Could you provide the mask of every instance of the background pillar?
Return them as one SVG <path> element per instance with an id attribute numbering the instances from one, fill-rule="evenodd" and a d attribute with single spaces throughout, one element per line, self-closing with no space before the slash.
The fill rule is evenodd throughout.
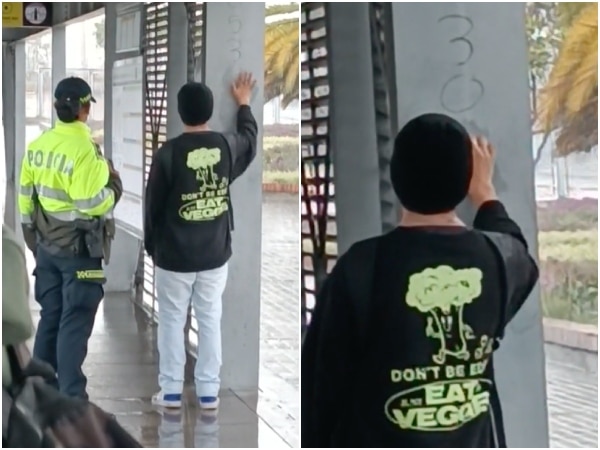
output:
<path id="1" fill-rule="evenodd" d="M 166 79 L 167 83 L 167 138 L 170 139 L 175 137 L 182 133 L 183 129 L 183 124 L 179 116 L 177 105 L 177 94 L 180 88 L 187 82 L 188 62 L 188 32 L 189 28 L 187 15 L 184 3 L 169 2 L 168 21 L 168 55 Z"/>
<path id="2" fill-rule="evenodd" d="M 53 104 L 54 102 L 54 90 L 58 83 L 67 76 L 66 59 L 66 25 L 63 24 L 52 27 L 51 54 L 52 52 L 51 63 L 52 94 Z M 57 118 L 55 109 L 52 105 L 52 124 Z"/>
<path id="3" fill-rule="evenodd" d="M 413 117 L 426 112 L 441 112 L 457 118 L 472 131 L 485 134 L 497 148 L 495 183 L 499 195 L 513 217 L 522 228 L 529 243 L 532 254 L 537 255 L 537 234 L 535 214 L 534 166 L 532 157 L 527 54 L 523 3 L 392 3 L 393 18 L 397 96 L 400 127 Z M 509 448 L 548 448 L 548 433 L 542 327 L 539 293 L 537 287 L 507 330 L 506 336 L 495 358 L 496 373 L 503 408 Z"/>
<path id="4" fill-rule="evenodd" d="M 205 43 L 203 47 L 205 72 L 202 80 L 213 90 L 215 101 L 215 111 L 209 123 L 214 130 L 234 130 L 237 107 L 230 93 L 231 84 L 240 71 L 251 71 L 257 80 L 257 88 L 251 103 L 253 113 L 259 125 L 259 142 L 256 158 L 247 171 L 233 185 L 231 191 L 234 212 L 235 230 L 233 234 L 233 256 L 229 264 L 229 279 L 223 301 L 222 338 L 223 349 L 222 388 L 253 389 L 258 388 L 260 305 L 262 191 L 262 142 L 265 3 L 205 3 L 206 23 Z"/>
<path id="5" fill-rule="evenodd" d="M 15 122 L 16 116 L 10 111 L 14 111 L 16 98 L 15 87 L 15 46 L 4 42 L 2 45 L 2 116 L 4 136 L 4 163 L 6 186 L 6 190 L 4 193 L 4 221 L 13 231 L 16 227 L 16 203 L 15 180 L 15 170 L 16 166 L 15 155 Z"/>
<path id="6" fill-rule="evenodd" d="M 365 2 L 353 3 L 327 3 L 327 20 L 330 98 L 329 135 L 335 178 L 335 196 L 338 254 L 342 254 L 355 242 L 380 234 L 382 230 L 379 180 L 380 176 L 377 145 L 375 107 L 369 14 L 369 4 Z"/>
<path id="7" fill-rule="evenodd" d="M 16 201 L 18 193 L 21 163 L 26 149 L 26 134 L 25 121 L 26 109 L 25 100 L 26 96 L 25 87 L 26 74 L 25 41 L 19 41 L 3 45 L 3 60 L 2 64 L 3 90 L 2 98 L 3 106 L 3 119 L 6 172 L 6 198 L 4 219 L 8 226 L 14 230 L 22 240 L 20 215 Z"/>

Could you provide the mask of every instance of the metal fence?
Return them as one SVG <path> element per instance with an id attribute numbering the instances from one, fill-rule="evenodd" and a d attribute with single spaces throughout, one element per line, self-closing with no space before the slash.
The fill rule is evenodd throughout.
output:
<path id="1" fill-rule="evenodd" d="M 301 113 L 302 157 L 301 161 L 302 205 L 301 219 L 302 223 L 301 240 L 302 244 L 301 287 L 301 318 L 303 331 L 308 324 L 316 301 L 316 294 L 328 272 L 335 263 L 337 256 L 335 246 L 336 234 L 334 194 L 335 196 L 334 170 L 328 134 L 329 128 L 329 80 L 328 75 L 326 5 L 322 3 L 303 3 L 301 14 Z"/>

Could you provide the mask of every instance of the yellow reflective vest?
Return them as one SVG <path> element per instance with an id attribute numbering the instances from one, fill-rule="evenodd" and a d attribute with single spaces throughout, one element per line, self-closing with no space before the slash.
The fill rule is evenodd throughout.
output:
<path id="1" fill-rule="evenodd" d="M 44 133 L 30 144 L 23 159 L 20 177 L 18 203 L 22 224 L 31 224 L 34 210 L 34 193 L 37 194 L 39 205 L 47 215 L 62 221 L 68 222 L 78 219 L 88 219 L 110 213 L 115 204 L 114 192 L 106 186 L 109 179 L 109 167 L 107 162 L 98 152 L 92 140 L 90 129 L 85 123 L 78 121 L 67 123 L 57 121 L 53 128 Z"/>

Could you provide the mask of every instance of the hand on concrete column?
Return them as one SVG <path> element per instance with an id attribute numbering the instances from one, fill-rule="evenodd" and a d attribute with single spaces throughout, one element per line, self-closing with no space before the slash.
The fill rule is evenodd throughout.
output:
<path id="1" fill-rule="evenodd" d="M 245 105 L 249 105 L 251 100 L 252 92 L 256 84 L 256 80 L 253 77 L 251 73 L 247 72 L 243 72 L 238 75 L 232 86 L 232 94 L 239 106 Z"/>
<path id="2" fill-rule="evenodd" d="M 471 137 L 473 161 L 473 171 L 468 194 L 470 199 L 477 209 L 484 203 L 491 200 L 496 200 L 497 196 L 492 182 L 495 159 L 495 149 L 492 144 L 487 141 L 483 136 Z"/>

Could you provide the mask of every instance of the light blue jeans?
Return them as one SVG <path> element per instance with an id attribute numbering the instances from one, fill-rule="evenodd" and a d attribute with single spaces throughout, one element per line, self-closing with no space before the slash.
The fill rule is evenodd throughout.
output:
<path id="1" fill-rule="evenodd" d="M 159 385 L 164 394 L 182 394 L 184 382 L 184 370 L 186 358 L 184 331 L 190 301 L 197 320 L 198 338 L 197 359 L 194 373 L 196 388 L 196 396 L 201 397 L 217 397 L 220 386 L 220 370 L 222 361 L 221 332 L 222 296 L 227 282 L 228 266 L 226 264 L 220 268 L 194 273 L 183 273 L 167 271 L 156 267 L 156 283 L 158 302 L 158 321 Z"/>

